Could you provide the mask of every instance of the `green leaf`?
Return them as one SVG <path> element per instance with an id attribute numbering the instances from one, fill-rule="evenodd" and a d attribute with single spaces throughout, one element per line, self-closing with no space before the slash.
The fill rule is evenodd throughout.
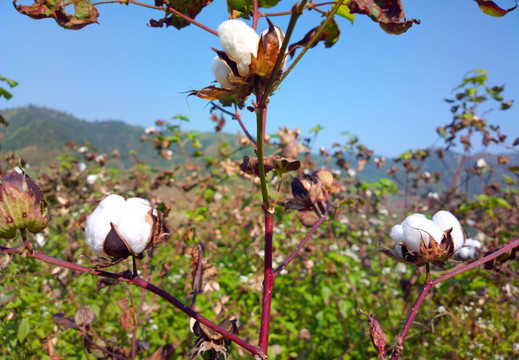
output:
<path id="1" fill-rule="evenodd" d="M 5 90 L 6 89 L 0 88 L 0 98 L 3 97 L 7 100 L 9 100 L 12 96 L 12 94 Z"/>
<path id="2" fill-rule="evenodd" d="M 178 120 L 188 122 L 190 121 L 188 117 L 181 115 L 176 115 L 171 119 L 176 120 Z"/>
<path id="3" fill-rule="evenodd" d="M 30 331 L 30 325 L 28 320 L 26 319 L 28 318 L 23 318 L 19 324 L 17 332 L 17 338 L 20 343 L 22 343 L 23 342 Z"/>
<path id="4" fill-rule="evenodd" d="M 342 4 L 337 11 L 336 14 L 340 16 L 345 18 L 350 21 L 352 25 L 354 24 L 355 14 L 353 14 L 351 13 L 349 8 L 346 4 Z"/>
<path id="5" fill-rule="evenodd" d="M 332 293 L 331 289 L 328 287 L 324 286 L 321 288 L 321 292 L 324 302 L 326 303 L 328 302 L 330 297 Z"/>

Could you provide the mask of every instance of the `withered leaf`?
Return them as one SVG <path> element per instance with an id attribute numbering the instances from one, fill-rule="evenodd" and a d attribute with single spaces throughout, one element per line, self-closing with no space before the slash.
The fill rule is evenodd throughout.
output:
<path id="1" fill-rule="evenodd" d="M 175 350 L 172 344 L 167 344 L 160 347 L 150 356 L 143 359 L 144 360 L 169 360 L 173 355 L 175 351 Z"/>
<path id="2" fill-rule="evenodd" d="M 373 21 L 378 22 L 383 30 L 391 34 L 400 34 L 406 31 L 414 24 L 420 24 L 420 21 L 415 19 L 405 20 L 405 14 L 400 0 L 351 0 L 348 4 L 351 13 L 363 14 L 369 16 Z M 399 21 L 404 18 L 404 21 Z"/>
<path id="3" fill-rule="evenodd" d="M 499 17 L 503 17 L 503 16 L 517 8 L 518 5 L 516 0 L 516 5 L 513 7 L 507 10 L 503 9 L 497 5 L 494 1 L 488 0 L 474 0 L 478 5 L 482 12 L 490 16 Z"/>
<path id="4" fill-rule="evenodd" d="M 90 0 L 34 0 L 33 5 L 16 5 L 17 0 L 13 0 L 13 4 L 18 12 L 34 19 L 53 18 L 62 27 L 67 29 L 76 30 L 80 29 L 87 25 L 94 23 L 98 23 L 97 19 L 100 15 L 96 7 L 92 4 Z M 74 9 L 74 15 L 65 11 L 68 6 L 72 6 Z"/>
<path id="5" fill-rule="evenodd" d="M 334 45 L 338 40 L 340 36 L 340 30 L 335 20 L 331 19 L 326 25 L 323 31 L 317 39 L 311 46 L 311 48 L 315 47 L 319 42 L 324 42 L 325 47 L 328 48 Z M 306 34 L 303 39 L 289 46 L 288 53 L 292 59 L 296 49 L 300 47 L 305 47 L 316 35 L 319 27 L 315 27 Z"/>
<path id="6" fill-rule="evenodd" d="M 382 328 L 376 319 L 372 314 L 367 314 L 363 312 L 359 309 L 359 312 L 364 315 L 368 318 L 369 331 L 372 343 L 373 346 L 379 355 L 384 359 L 385 351 L 386 337 L 384 332 L 383 332 Z"/>
<path id="7" fill-rule="evenodd" d="M 204 7 L 210 4 L 213 0 L 192 0 L 188 1 L 184 0 L 155 0 L 155 6 L 166 7 L 172 8 L 192 19 L 194 19 L 201 11 Z M 178 15 L 172 13 L 166 9 L 167 16 L 159 20 L 150 20 L 150 27 L 162 27 L 166 24 L 166 27 L 173 26 L 178 29 L 181 29 L 191 24 L 189 21 Z"/>
<path id="8" fill-rule="evenodd" d="M 57 313 L 53 315 L 52 316 L 52 322 L 58 325 L 62 326 L 66 329 L 73 328 L 77 328 L 76 321 L 72 318 L 64 317 L 66 316 L 62 313 Z"/>
<path id="9" fill-rule="evenodd" d="M 132 322 L 134 311 L 134 306 L 132 305 L 128 306 L 129 304 L 129 300 L 130 299 L 126 298 L 117 302 L 121 310 L 121 315 L 120 322 L 121 320 L 121 325 L 127 332 L 131 331 L 132 327 Z"/>

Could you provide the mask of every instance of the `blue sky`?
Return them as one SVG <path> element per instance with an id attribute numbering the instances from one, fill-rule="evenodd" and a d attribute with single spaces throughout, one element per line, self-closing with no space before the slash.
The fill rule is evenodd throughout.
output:
<path id="1" fill-rule="evenodd" d="M 315 145 L 328 147 L 334 142 L 344 142 L 343 130 L 360 137 L 360 141 L 379 154 L 395 156 L 409 149 L 431 146 L 437 139 L 435 128 L 450 121 L 450 105 L 443 101 L 469 70 L 481 67 L 489 71 L 489 85 L 505 85 L 505 99 L 516 99 L 516 104 L 506 112 L 497 111 L 485 115 L 491 122 L 499 124 L 512 141 L 519 133 L 519 9 L 500 19 L 483 14 L 473 0 L 403 0 L 406 17 L 422 20 L 401 36 L 388 35 L 366 16 L 357 15 L 353 26 L 344 19 L 340 19 L 341 38 L 334 47 L 325 50 L 322 44 L 311 50 L 282 84 L 280 90 L 271 98 L 267 132 L 274 133 L 278 127 L 300 128 L 303 134 L 319 123 L 324 128 Z M 146 26 L 151 18 L 159 19 L 162 14 L 155 10 L 115 4 L 99 5 L 99 23 L 74 31 L 62 29 L 52 19 L 33 20 L 16 12 L 10 1 L 1 1 L 0 8 L 0 74 L 21 83 L 12 91 L 12 100 L 0 100 L 0 109 L 33 104 L 67 112 L 85 120 L 119 120 L 146 127 L 158 119 L 168 119 L 179 113 L 192 119 L 188 127 L 209 132 L 215 126 L 209 119 L 208 101 L 186 96 L 183 92 L 208 86 L 214 79 L 210 67 L 214 53 L 209 47 L 220 48 L 218 38 L 194 26 L 179 31 L 171 27 L 159 29 Z M 217 0 L 203 11 L 197 19 L 214 29 L 227 18 L 225 2 Z M 303 16 L 292 39 L 298 40 L 321 20 L 314 10 Z M 245 110 L 242 115 L 251 132 L 255 129 L 254 115 Z M 236 122 L 229 121 L 224 130 L 235 134 L 239 128 Z M 273 16 L 274 23 L 284 29 L 287 19 Z M 505 9 L 516 4 L 511 0 L 497 1 Z M 266 28 L 266 22 L 262 19 L 258 29 Z"/>

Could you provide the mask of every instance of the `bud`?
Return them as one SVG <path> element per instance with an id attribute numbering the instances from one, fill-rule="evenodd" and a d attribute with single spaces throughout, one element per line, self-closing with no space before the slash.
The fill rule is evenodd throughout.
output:
<path id="1" fill-rule="evenodd" d="M 162 230 L 162 213 L 158 210 L 151 207 L 148 201 L 140 198 L 131 198 L 127 200 L 118 195 L 112 194 L 105 198 L 87 219 L 85 232 L 86 243 L 93 251 L 97 255 L 101 257 L 108 257 L 120 259 L 131 255 L 140 256 L 145 250 L 162 237 L 167 235 Z"/>
<path id="2" fill-rule="evenodd" d="M 82 305 L 76 312 L 74 318 L 76 324 L 80 329 L 84 329 L 86 328 L 92 323 L 96 320 L 96 316 L 91 309 L 87 306 Z"/>
<path id="3" fill-rule="evenodd" d="M 385 254 L 398 261 L 415 264 L 421 266 L 427 263 L 432 263 L 438 265 L 442 265 L 450 258 L 463 246 L 465 239 L 462 227 L 454 215 L 447 211 L 440 211 L 434 215 L 432 220 L 427 219 L 423 214 L 414 214 L 407 217 L 402 223 L 393 227 L 390 234 L 391 238 L 397 242 L 395 246 L 396 252 L 386 249 L 382 250 Z"/>
<path id="4" fill-rule="evenodd" d="M 41 232 L 46 226 L 48 219 L 48 204 L 42 199 L 42 195 L 39 188 L 30 177 L 25 174 L 21 174 L 15 171 L 10 171 L 0 181 L 0 238 L 14 238 L 18 230 L 27 230 L 33 233 Z"/>

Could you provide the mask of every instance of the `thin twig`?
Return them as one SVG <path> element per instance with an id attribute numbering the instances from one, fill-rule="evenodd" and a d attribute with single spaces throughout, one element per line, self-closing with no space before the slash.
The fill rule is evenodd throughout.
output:
<path id="1" fill-rule="evenodd" d="M 135 5 L 167 12 L 170 12 L 180 17 L 194 25 L 214 35 L 218 36 L 218 32 L 200 23 L 179 11 L 169 6 L 165 7 L 161 7 L 148 4 L 133 0 L 110 0 L 106 1 L 102 1 L 91 4 L 95 6 L 98 5 L 114 3 L 128 4 L 130 3 Z"/>
<path id="2" fill-rule="evenodd" d="M 202 283 L 203 267 L 203 260 L 204 252 L 205 248 L 196 229 L 194 229 L 195 235 L 199 239 L 198 248 L 198 260 L 196 272 L 193 281 L 193 297 L 191 302 L 190 307 L 194 307 L 196 300 L 197 295 L 201 292 Z"/>

